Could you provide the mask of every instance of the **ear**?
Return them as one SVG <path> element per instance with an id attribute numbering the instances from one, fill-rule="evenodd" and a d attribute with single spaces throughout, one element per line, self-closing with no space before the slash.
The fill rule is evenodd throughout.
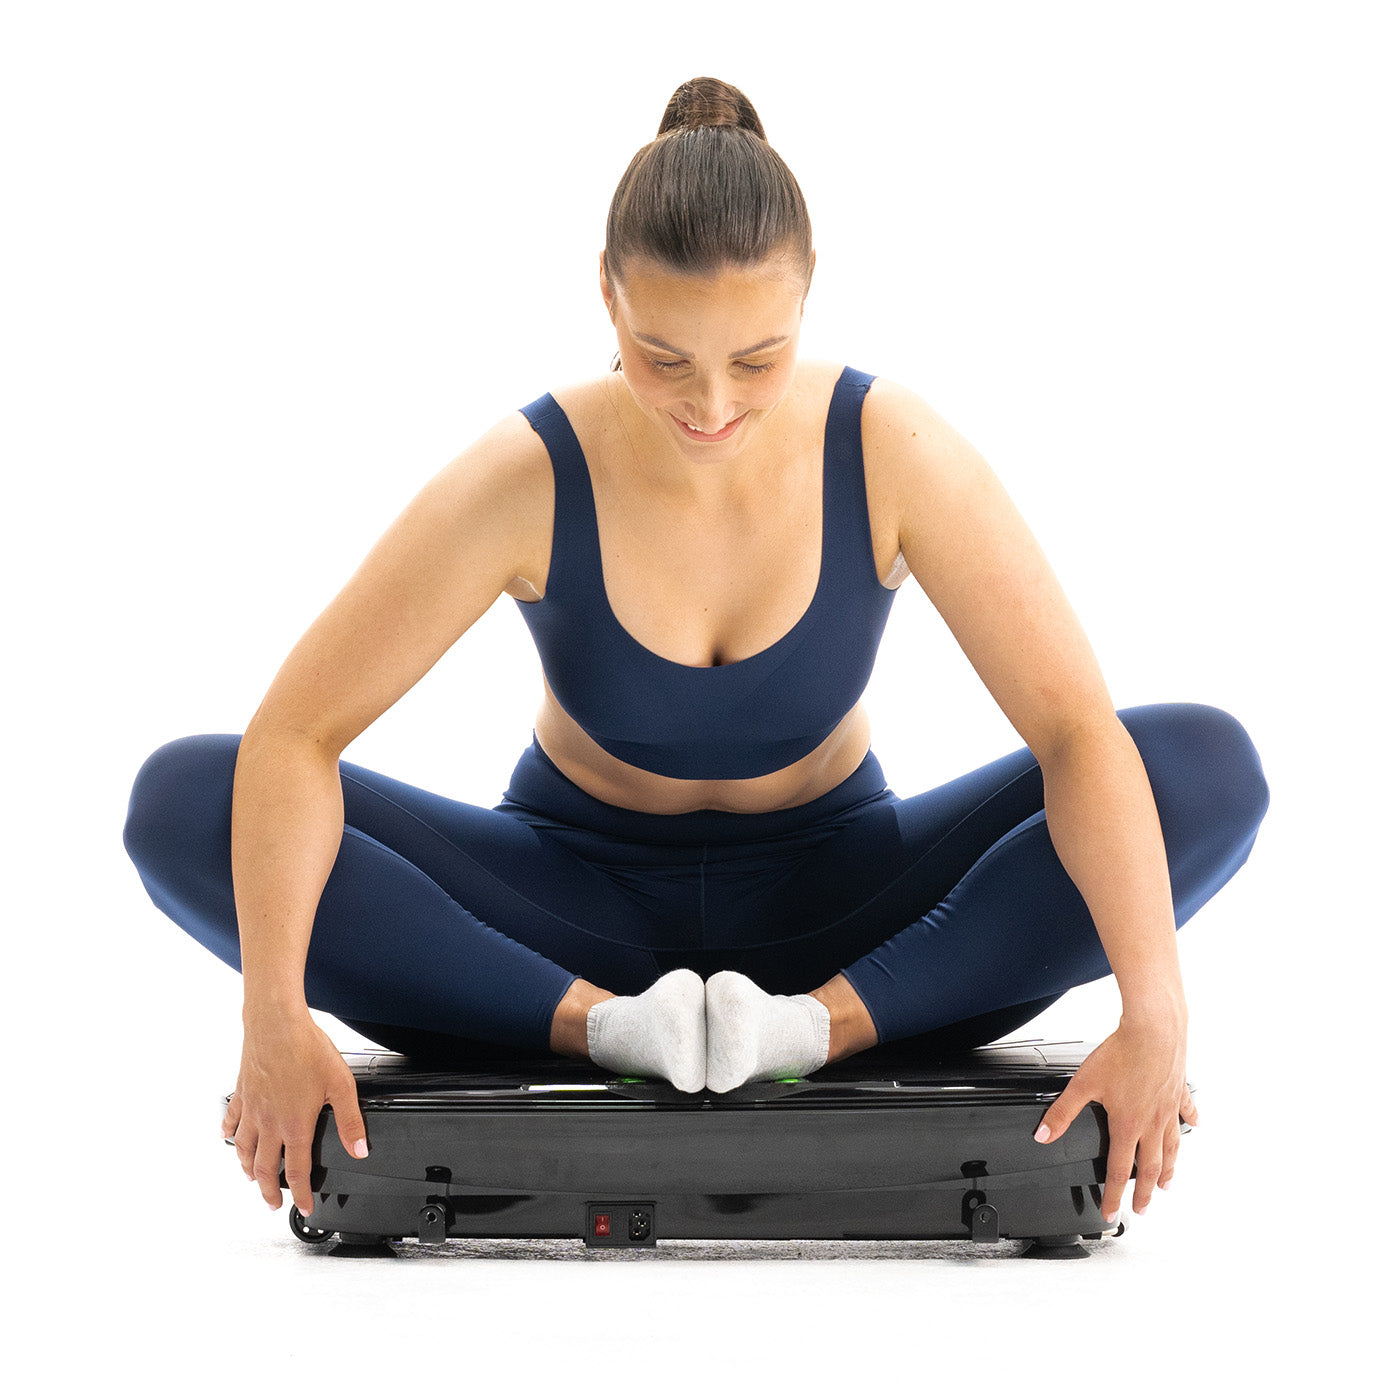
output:
<path id="1" fill-rule="evenodd" d="M 613 315 L 613 293 L 607 277 L 605 262 L 605 250 L 599 253 L 599 274 L 600 288 L 606 308 L 611 319 Z"/>

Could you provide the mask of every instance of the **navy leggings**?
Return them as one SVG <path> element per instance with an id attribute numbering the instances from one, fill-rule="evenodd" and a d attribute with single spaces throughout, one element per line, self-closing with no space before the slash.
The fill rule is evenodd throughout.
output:
<path id="1" fill-rule="evenodd" d="M 846 781 L 813 802 L 774 812 L 653 815 L 610 806 L 574 785 L 535 744 L 524 753 L 494 810 L 457 802 L 342 761 L 345 834 L 315 917 L 304 979 L 308 1002 L 393 1050 L 463 1061 L 498 1059 L 506 1047 L 547 1053 L 554 1010 L 576 975 L 620 995 L 639 993 L 672 968 L 740 970 L 771 993 L 801 993 L 843 972 L 871 1014 L 881 1042 L 943 1050 L 989 1043 L 1028 1021 L 1070 988 L 1112 972 L 1086 906 L 1055 855 L 1046 829 L 1040 768 L 1027 748 L 917 797 L 894 797 L 872 752 Z M 1161 818 L 1179 927 L 1245 862 L 1269 797 L 1255 749 L 1239 723 L 1217 708 L 1179 704 L 1138 707 L 1120 713 L 1143 758 Z M 230 812 L 238 735 L 204 735 L 167 743 L 142 765 L 131 798 L 124 843 L 157 907 L 230 966 L 241 967 L 230 864 Z"/>

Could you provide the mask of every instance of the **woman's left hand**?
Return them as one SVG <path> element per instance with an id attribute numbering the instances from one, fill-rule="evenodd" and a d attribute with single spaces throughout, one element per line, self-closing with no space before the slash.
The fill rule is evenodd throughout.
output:
<path id="1" fill-rule="evenodd" d="M 1049 1143 L 1059 1138 L 1091 1100 L 1103 1104 L 1109 1123 L 1109 1156 L 1102 1208 L 1105 1219 L 1116 1217 L 1136 1159 L 1137 1167 L 1133 1206 L 1136 1213 L 1145 1211 L 1156 1186 L 1167 1187 L 1172 1178 L 1181 1139 L 1180 1120 L 1196 1127 L 1199 1116 L 1187 1088 L 1185 1074 L 1186 1028 L 1168 1018 L 1130 1022 L 1125 1015 L 1116 1029 L 1084 1059 L 1078 1071 L 1044 1116 L 1035 1139 Z"/>

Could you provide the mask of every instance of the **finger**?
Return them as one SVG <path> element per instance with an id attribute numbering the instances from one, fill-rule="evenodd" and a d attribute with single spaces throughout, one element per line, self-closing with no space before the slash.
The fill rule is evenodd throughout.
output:
<path id="1" fill-rule="evenodd" d="M 294 1203 L 303 1216 L 309 1217 L 313 1212 L 315 1201 L 311 1186 L 311 1137 L 297 1138 L 286 1141 L 285 1150 L 285 1177 L 288 1189 Z M 279 1190 L 278 1203 L 281 1199 Z"/>
<path id="2" fill-rule="evenodd" d="M 280 1186 L 282 1143 L 272 1134 L 264 1134 L 259 1137 L 256 1155 L 254 1159 L 253 1174 L 259 1189 L 270 1209 L 279 1209 L 282 1203 L 282 1196 Z"/>
<path id="3" fill-rule="evenodd" d="M 1072 1079 L 1044 1115 L 1035 1135 L 1036 1142 L 1047 1143 L 1057 1140 L 1070 1126 L 1090 1100 L 1088 1091 Z"/>
<path id="4" fill-rule="evenodd" d="M 1159 1181 L 1163 1167 L 1162 1134 L 1150 1132 L 1139 1141 L 1137 1152 L 1137 1164 L 1133 1208 L 1136 1213 L 1141 1214 L 1147 1209 L 1153 1192 Z"/>
<path id="5" fill-rule="evenodd" d="M 1199 1113 L 1189 1091 L 1183 1091 L 1182 1100 L 1178 1110 L 1180 1118 L 1192 1127 L 1199 1126 Z"/>
<path id="6" fill-rule="evenodd" d="M 1104 1196 L 1102 1210 L 1106 1218 L 1117 1214 L 1121 1207 L 1122 1198 L 1131 1177 L 1135 1150 L 1137 1146 L 1137 1133 L 1127 1131 L 1126 1123 L 1119 1127 L 1110 1124 L 1110 1144 L 1104 1189 Z"/>
<path id="7" fill-rule="evenodd" d="M 1181 1141 L 1181 1133 L 1177 1122 L 1169 1122 L 1164 1137 L 1163 1164 L 1158 1183 L 1159 1189 L 1167 1189 L 1173 1178 Z"/>
<path id="8" fill-rule="evenodd" d="M 258 1140 L 258 1133 L 252 1120 L 246 1116 L 240 1122 L 234 1137 L 234 1144 L 239 1163 L 249 1181 L 254 1180 L 254 1163 Z"/>
<path id="9" fill-rule="evenodd" d="M 330 1101 L 339 1137 L 347 1153 L 353 1157 L 362 1158 L 368 1155 L 367 1133 L 363 1117 L 360 1110 L 353 1076 L 348 1076 L 348 1086 L 343 1086 L 333 1094 Z"/>
<path id="10" fill-rule="evenodd" d="M 236 1092 L 231 1096 L 221 1123 L 221 1134 L 226 1140 L 234 1135 L 242 1115 L 242 1103 L 241 1096 Z"/>

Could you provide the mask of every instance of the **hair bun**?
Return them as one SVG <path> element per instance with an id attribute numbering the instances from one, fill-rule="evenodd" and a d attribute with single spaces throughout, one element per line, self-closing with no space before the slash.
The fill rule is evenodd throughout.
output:
<path id="1" fill-rule="evenodd" d="M 672 131 L 709 127 L 736 127 L 753 132 L 763 141 L 767 139 L 754 107 L 747 97 L 735 87 L 714 78 L 699 77 L 682 84 L 670 98 L 657 133 L 658 138 Z"/>

